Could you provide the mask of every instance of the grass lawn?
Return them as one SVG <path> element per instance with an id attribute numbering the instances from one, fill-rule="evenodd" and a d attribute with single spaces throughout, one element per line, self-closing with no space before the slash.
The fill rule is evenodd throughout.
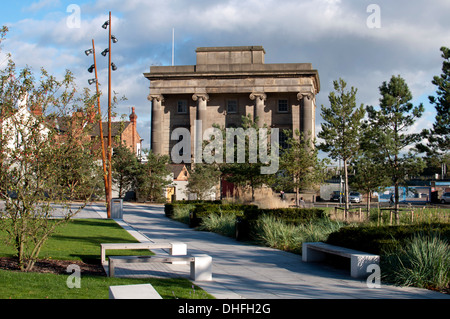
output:
<path id="1" fill-rule="evenodd" d="M 151 283 L 163 298 L 199 298 L 214 298 L 186 279 L 136 279 L 114 278 L 99 276 L 84 276 L 81 272 L 81 288 L 68 289 L 67 280 L 70 274 L 64 275 L 37 273 L 24 273 L 17 271 L 0 270 L 0 299 L 25 299 L 29 298 L 36 299 L 99 299 L 108 298 L 109 291 L 108 287 L 114 285 L 122 285 Z M 100 243 L 138 242 L 133 237 L 113 220 L 91 219 L 75 219 L 58 228 L 42 249 L 40 255 L 41 259 L 68 260 L 81 261 L 92 264 L 100 264 Z M 0 232 L 0 257 L 13 257 L 15 253 L 11 246 L 4 245 L 5 233 Z M 148 255 L 153 253 L 146 250 L 124 251 L 110 251 L 115 255 Z"/>
<path id="2" fill-rule="evenodd" d="M 88 263 L 100 263 L 100 243 L 122 243 L 137 242 L 137 240 L 121 227 L 114 220 L 90 219 L 73 219 L 68 223 L 60 226 L 42 248 L 39 257 L 43 259 L 48 258 L 62 260 L 73 260 L 82 261 Z M 153 253 L 146 250 L 123 250 L 112 251 L 114 255 L 149 255 Z M 0 256 L 7 257 L 12 257 L 15 253 L 14 249 L 10 246 L 4 246 L 0 247 Z M 5 234 L 0 232 L 0 242 Z"/>
<path id="3" fill-rule="evenodd" d="M 114 278 L 98 276 L 81 276 L 81 288 L 68 288 L 67 283 L 68 275 L 63 275 L 36 273 L 24 273 L 17 271 L 12 271 L 0 270 L 0 299 L 109 299 L 109 286 L 139 284 L 145 284 L 150 283 L 164 299 L 213 299 L 213 297 L 198 287 L 193 285 L 189 280 L 183 278 L 171 279 L 162 279 L 154 278 L 142 279 Z"/>

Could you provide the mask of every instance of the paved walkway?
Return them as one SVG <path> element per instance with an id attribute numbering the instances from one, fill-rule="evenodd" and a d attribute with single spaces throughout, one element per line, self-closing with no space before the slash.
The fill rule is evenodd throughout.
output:
<path id="1" fill-rule="evenodd" d="M 274 249 L 246 244 L 214 233 L 196 231 L 181 223 L 166 218 L 164 214 L 164 207 L 160 205 L 142 205 L 125 203 L 123 221 L 117 221 L 140 241 L 165 242 L 186 242 L 188 249 L 188 253 L 204 253 L 213 257 L 213 282 L 194 282 L 218 299 L 342 299 L 409 299 L 413 298 L 428 299 L 450 299 L 450 296 L 428 290 L 413 288 L 403 288 L 387 285 L 383 285 L 379 288 L 368 289 L 366 282 L 350 278 L 349 271 L 334 268 L 328 265 L 302 262 L 301 256 Z M 165 277 L 176 276 L 189 277 L 189 265 L 174 265 L 155 263 L 146 264 L 125 264 L 125 268 L 117 268 L 116 275 L 127 277 L 145 277 L 152 276 Z M 105 217 L 105 208 L 100 205 L 93 205 L 86 209 L 93 218 L 96 213 L 101 217 Z"/>

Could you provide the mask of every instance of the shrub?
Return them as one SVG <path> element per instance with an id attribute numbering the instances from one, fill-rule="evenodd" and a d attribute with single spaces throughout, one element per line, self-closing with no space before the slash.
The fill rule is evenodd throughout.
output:
<path id="1" fill-rule="evenodd" d="M 399 246 L 395 249 L 388 250 L 382 261 L 383 276 L 386 281 L 403 286 L 413 286 L 423 288 L 433 288 L 440 289 L 447 288 L 450 283 L 450 247 L 448 241 L 441 239 L 438 234 L 429 235 L 417 234 L 406 241 L 404 246 Z"/>
<path id="2" fill-rule="evenodd" d="M 196 206 L 199 205 L 214 205 L 212 204 L 218 205 L 222 203 L 223 202 L 219 200 L 215 201 L 193 200 L 187 201 L 189 200 L 184 200 L 180 201 L 176 201 L 172 203 L 166 203 L 164 208 L 165 214 L 167 217 L 172 218 L 175 209 L 188 205 L 187 206 L 191 208 Z"/>
<path id="3" fill-rule="evenodd" d="M 340 230 L 331 234 L 328 238 L 327 243 L 375 254 L 382 255 L 384 250 L 395 249 L 398 245 L 403 245 L 405 241 L 411 238 L 414 234 L 419 233 L 428 234 L 439 233 L 442 238 L 448 241 L 450 240 L 450 224 L 439 223 L 427 224 L 420 224 L 396 226 L 362 226 L 358 227 L 350 226 L 341 228 Z"/>
<path id="4" fill-rule="evenodd" d="M 298 227 L 294 225 L 285 223 L 271 215 L 262 215 L 257 221 L 253 230 L 254 234 L 253 237 L 260 243 L 267 246 L 278 249 L 288 251 L 300 253 L 301 251 L 301 245 L 303 241 L 303 235 Z"/>
<path id="5" fill-rule="evenodd" d="M 190 222 L 190 227 L 195 227 L 201 225 L 203 218 L 207 217 L 212 214 L 230 214 L 234 216 L 234 217 L 239 216 L 244 216 L 247 212 L 255 210 L 256 212 L 258 209 L 258 207 L 254 205 L 229 204 L 215 204 L 208 203 L 204 204 L 200 204 L 196 205 L 192 212 Z"/>
<path id="6" fill-rule="evenodd" d="M 325 241 L 330 233 L 337 231 L 337 230 L 344 225 L 340 222 L 332 221 L 328 219 L 323 219 L 311 221 L 304 224 L 296 225 L 292 223 L 286 222 L 284 220 L 269 214 L 265 214 L 256 221 L 253 231 L 253 237 L 262 244 L 271 247 L 300 254 L 302 251 L 302 246 L 303 242 L 308 242 Z"/>
<path id="7" fill-rule="evenodd" d="M 320 219 L 327 217 L 323 209 L 313 208 L 279 208 L 275 209 L 260 209 L 259 214 L 271 215 L 275 217 L 283 220 L 284 222 L 296 225 L 305 224 L 303 223 L 307 222 Z"/>
<path id="8" fill-rule="evenodd" d="M 235 229 L 236 221 L 236 216 L 242 214 L 242 212 L 238 211 L 233 212 L 229 211 L 225 214 L 211 214 L 207 216 L 202 219 L 202 223 L 199 227 L 199 230 L 204 230 L 213 232 L 218 233 L 230 237 L 234 237 L 236 232 L 236 227 Z"/>

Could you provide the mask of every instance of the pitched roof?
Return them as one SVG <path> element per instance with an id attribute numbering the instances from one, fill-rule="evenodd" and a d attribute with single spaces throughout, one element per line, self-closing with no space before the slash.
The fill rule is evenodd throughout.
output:
<path id="1" fill-rule="evenodd" d="M 187 179 L 188 176 L 189 178 L 189 174 L 184 164 L 170 164 L 169 166 L 169 170 L 173 173 L 173 177 L 174 179 L 175 180 L 179 179 L 180 175 L 183 171 L 185 171 L 187 175 L 181 177 L 182 180 Z"/>
<path id="2" fill-rule="evenodd" d="M 117 136 L 125 130 L 131 123 L 130 121 L 125 121 L 123 122 L 111 122 L 111 136 Z M 100 132 L 99 125 L 98 123 L 93 126 L 91 135 L 94 136 L 100 136 Z M 107 137 L 108 135 L 108 122 L 102 122 L 103 137 Z"/>

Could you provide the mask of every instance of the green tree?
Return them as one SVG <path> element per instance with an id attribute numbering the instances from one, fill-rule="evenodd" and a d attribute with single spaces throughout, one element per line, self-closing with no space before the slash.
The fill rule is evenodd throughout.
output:
<path id="1" fill-rule="evenodd" d="M 139 169 L 137 175 L 137 192 L 141 198 L 156 202 L 163 201 L 164 197 L 164 189 L 172 182 L 169 178 L 170 172 L 167 167 L 169 163 L 169 156 L 155 154 L 151 151 L 145 152 L 146 153 L 147 161 L 139 166 Z"/>
<path id="2" fill-rule="evenodd" d="M 58 80 L 41 68 L 39 80 L 35 79 L 29 67 L 17 71 L 14 62 L 10 59 L 7 66 L 0 71 L 0 98 L 1 116 L 0 153 L 0 195 L 5 204 L 0 214 L 0 227 L 7 235 L 7 243 L 15 247 L 21 270 L 30 271 L 38 258 L 40 250 L 57 226 L 69 220 L 86 205 L 96 191 L 95 183 L 90 182 L 98 177 L 95 174 L 97 167 L 94 161 L 95 156 L 91 151 L 90 138 L 85 135 L 90 130 L 88 118 L 80 114 L 87 114 L 95 100 L 86 89 L 83 97 L 78 97 L 72 73 L 67 70 L 62 80 Z M 56 204 L 62 208 L 62 219 L 52 219 Z M 75 206 L 70 203 L 77 198 L 83 200 Z"/>
<path id="3" fill-rule="evenodd" d="M 424 167 L 424 163 L 414 150 L 407 151 L 407 147 L 415 144 L 421 139 L 420 134 L 416 133 L 409 133 L 411 126 L 415 123 L 416 119 L 420 118 L 424 110 L 423 105 L 415 106 L 411 103 L 412 95 L 404 79 L 400 76 L 392 76 L 389 83 L 385 82 L 379 88 L 381 96 L 379 109 L 377 110 L 372 106 L 368 106 L 367 110 L 369 117 L 369 122 L 376 131 L 373 135 L 374 142 L 377 147 L 377 157 L 385 168 L 385 172 L 394 186 L 394 191 L 396 222 L 399 223 L 399 186 L 404 183 L 407 176 L 419 173 Z"/>
<path id="4" fill-rule="evenodd" d="M 121 144 L 114 148 L 114 152 L 112 158 L 112 179 L 118 189 L 118 194 L 119 198 L 122 198 L 125 192 L 131 188 L 136 186 L 137 178 L 137 174 L 139 171 L 139 166 L 140 164 L 134 152 L 130 150 L 131 149 L 125 145 Z"/>
<path id="5" fill-rule="evenodd" d="M 196 164 L 191 172 L 186 188 L 191 193 L 197 194 L 197 198 L 201 200 L 205 200 L 210 193 L 214 190 L 215 186 L 219 185 L 221 174 L 221 172 L 216 165 L 203 163 L 201 164 Z"/>
<path id="6" fill-rule="evenodd" d="M 325 122 L 322 125 L 322 131 L 318 133 L 318 137 L 325 140 L 317 146 L 325 152 L 329 153 L 330 157 L 335 160 L 342 160 L 344 171 L 344 181 L 345 189 L 344 193 L 345 203 L 345 213 L 347 213 L 349 208 L 349 192 L 348 167 L 349 161 L 359 152 L 359 144 L 360 130 L 365 112 L 363 105 L 357 107 L 356 102 L 356 97 L 357 89 L 352 87 L 350 91 L 346 91 L 347 84 L 342 78 L 337 81 L 333 81 L 335 92 L 330 92 L 329 97 L 330 107 L 326 108 L 322 105 L 322 109 L 321 113 Z"/>
<path id="7" fill-rule="evenodd" d="M 367 216 L 369 218 L 371 202 L 371 197 L 374 191 L 380 191 L 385 187 L 390 186 L 390 182 L 385 172 L 384 164 L 378 160 L 377 145 L 374 143 L 376 131 L 372 126 L 367 123 L 364 123 L 361 128 L 362 132 L 360 142 L 360 153 L 352 159 L 351 164 L 354 169 L 355 173 L 350 183 L 351 187 L 365 193 L 367 196 Z"/>
<path id="8" fill-rule="evenodd" d="M 436 96 L 429 96 L 429 101 L 435 108 L 436 114 L 432 129 L 423 131 L 422 136 L 428 140 L 427 144 L 422 143 L 417 145 L 418 149 L 427 153 L 428 157 L 432 157 L 434 161 L 444 165 L 450 165 L 450 49 L 446 47 L 441 47 L 440 51 L 443 52 L 441 56 L 444 60 L 442 66 L 442 74 L 439 76 L 434 76 L 432 83 L 437 87 Z"/>
<path id="9" fill-rule="evenodd" d="M 234 184 L 239 187 L 246 188 L 250 188 L 252 201 L 255 201 L 255 190 L 262 187 L 264 185 L 272 185 L 274 178 L 274 174 L 263 174 L 261 168 L 266 165 L 261 160 L 257 161 L 250 160 L 251 152 L 254 155 L 259 153 L 259 148 L 260 146 L 257 140 L 260 135 L 258 126 L 257 125 L 257 120 L 253 121 L 250 116 L 242 116 L 241 128 L 246 132 L 254 133 L 253 137 L 246 134 L 243 136 L 237 133 L 234 145 L 234 153 L 235 159 L 233 163 L 228 162 L 221 165 L 221 171 L 226 180 Z M 271 147 L 278 147 L 278 145 L 271 145 L 268 141 L 266 150 L 271 154 Z M 239 145 L 245 145 L 244 151 L 239 151 Z M 239 152 L 245 157 L 243 161 L 239 159 Z M 227 152 L 226 142 L 224 148 L 225 152 Z M 226 130 L 223 130 L 224 136 L 230 132 L 225 134 Z M 268 140 L 270 140 L 270 136 L 268 136 Z"/>
<path id="10" fill-rule="evenodd" d="M 326 177 L 325 171 L 327 160 L 320 160 L 318 157 L 318 149 L 312 146 L 313 144 L 311 139 L 307 139 L 297 130 L 294 137 L 290 131 L 286 131 L 285 136 L 292 136 L 286 140 L 287 148 L 281 151 L 280 162 L 280 174 L 277 175 L 277 184 L 284 189 L 294 189 L 296 193 L 296 205 L 299 205 L 299 193 L 301 189 L 308 189 L 317 187 Z"/>

